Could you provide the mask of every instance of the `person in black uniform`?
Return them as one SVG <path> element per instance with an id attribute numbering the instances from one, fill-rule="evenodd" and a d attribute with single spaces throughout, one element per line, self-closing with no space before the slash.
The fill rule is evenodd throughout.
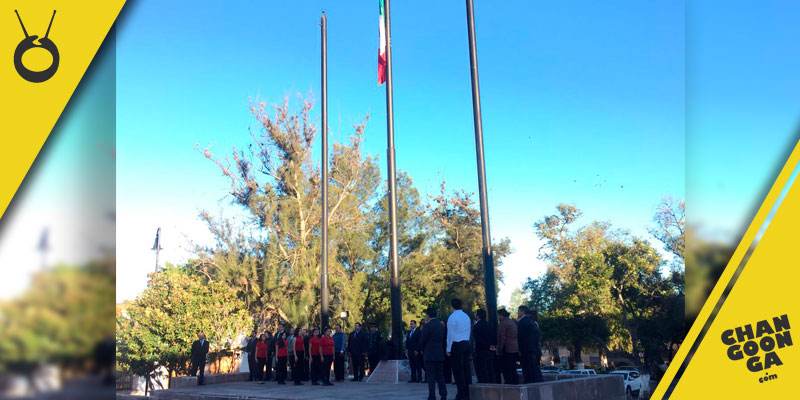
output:
<path id="1" fill-rule="evenodd" d="M 377 328 L 376 324 L 372 323 L 370 326 L 370 333 L 368 337 L 368 345 L 367 350 L 370 370 L 369 374 L 371 375 L 375 370 L 381 358 L 381 350 L 382 338 L 380 333 Z"/>
<path id="2" fill-rule="evenodd" d="M 422 374 L 421 370 L 422 358 L 420 346 L 421 331 L 417 327 L 416 320 L 411 320 L 409 325 L 410 329 L 406 338 L 406 354 L 410 364 L 411 377 L 408 383 L 421 382 L 422 380 Z"/>
<path id="3" fill-rule="evenodd" d="M 274 354 L 274 345 L 269 345 L 273 343 L 273 338 L 270 331 L 265 331 L 266 338 L 266 343 L 268 344 L 267 351 L 267 356 L 265 366 L 265 370 L 263 380 L 266 381 L 270 381 L 272 378 L 272 362 Z"/>
<path id="4" fill-rule="evenodd" d="M 355 323 L 354 328 L 355 330 L 349 335 L 347 347 L 353 367 L 354 378 L 350 381 L 359 381 L 363 380 L 364 374 L 364 357 L 367 351 L 367 334 L 361 331 L 361 323 Z"/>
<path id="5" fill-rule="evenodd" d="M 271 340 L 269 341 L 268 358 L 268 364 L 274 360 L 275 364 L 274 369 L 275 373 L 273 377 L 273 381 L 277 381 L 277 356 L 275 352 L 276 350 L 276 342 L 278 335 L 284 332 L 284 325 L 279 323 L 278 328 L 275 335 L 271 337 Z"/>
<path id="6" fill-rule="evenodd" d="M 334 366 L 335 378 L 337 382 L 344 381 L 345 375 L 345 370 L 344 366 L 346 347 L 346 335 L 342 329 L 342 325 L 336 325 L 336 332 L 333 336 L 334 340 Z"/>
<path id="7" fill-rule="evenodd" d="M 486 310 L 480 309 L 475 312 L 476 323 L 473 325 L 472 334 L 474 340 L 475 350 L 474 366 L 478 382 L 481 383 L 494 383 L 494 354 L 496 353 L 497 335 L 495 330 L 486 319 Z"/>
<path id="8" fill-rule="evenodd" d="M 445 359 L 443 365 L 444 380 L 446 384 L 451 384 L 453 376 L 451 366 L 451 358 L 447 354 L 446 349 L 447 327 L 445 321 L 439 320 L 444 329 L 444 335 L 445 339 L 443 345 L 443 351 L 445 351 Z"/>
<path id="9" fill-rule="evenodd" d="M 253 330 L 250 335 L 247 339 L 246 345 L 244 351 L 248 352 L 247 353 L 247 358 L 249 370 L 249 374 L 248 381 L 253 381 L 257 380 L 257 374 L 256 367 L 257 369 L 256 358 L 256 344 L 259 340 L 256 336 L 256 332 L 257 331 Z"/>
<path id="10" fill-rule="evenodd" d="M 541 353 L 540 340 L 540 332 L 536 318 L 535 311 L 528 310 L 528 307 L 523 305 L 518 308 L 518 343 L 521 356 L 520 363 L 522 368 L 524 383 L 528 383 L 543 382 L 543 377 L 540 368 Z"/>
<path id="11" fill-rule="evenodd" d="M 191 363 L 192 367 L 190 372 L 192 376 L 198 376 L 198 385 L 204 385 L 204 372 L 206 361 L 206 357 L 209 350 L 209 344 L 204 333 L 205 332 L 198 332 L 198 339 L 191 345 Z M 197 375 L 199 370 L 199 376 Z"/>
<path id="12" fill-rule="evenodd" d="M 441 400 L 447 400 L 447 391 L 444 380 L 443 367 L 445 356 L 445 348 L 446 344 L 443 324 L 436 318 L 436 310 L 432 307 L 426 311 L 426 322 L 420 340 L 420 348 L 422 348 L 429 393 L 427 400 L 436 400 L 436 386 L 438 385 L 439 393 Z"/>

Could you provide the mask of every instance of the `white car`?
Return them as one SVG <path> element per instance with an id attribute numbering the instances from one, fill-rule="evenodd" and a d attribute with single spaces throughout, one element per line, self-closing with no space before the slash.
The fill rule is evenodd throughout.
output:
<path id="1" fill-rule="evenodd" d="M 542 366 L 540 371 L 544 374 L 565 374 L 566 371 L 562 368 L 557 366 Z"/>
<path id="2" fill-rule="evenodd" d="M 568 376 L 569 375 L 596 375 L 596 371 L 593 369 L 576 369 L 567 371 Z"/>
<path id="3" fill-rule="evenodd" d="M 618 370 L 608 373 L 611 375 L 622 375 L 623 379 L 623 384 L 625 388 L 626 396 L 631 397 L 634 392 L 638 394 L 641 388 L 641 382 L 640 375 L 637 371 L 623 370 Z"/>

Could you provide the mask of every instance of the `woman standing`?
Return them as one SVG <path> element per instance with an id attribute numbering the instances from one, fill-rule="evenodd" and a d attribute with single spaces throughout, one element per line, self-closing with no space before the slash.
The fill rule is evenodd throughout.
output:
<path id="1" fill-rule="evenodd" d="M 255 380 L 257 378 L 260 384 L 264 384 L 264 368 L 267 363 L 267 357 L 268 339 L 266 334 L 262 333 L 259 338 L 256 344 L 256 352 L 257 368 Z"/>
<path id="2" fill-rule="evenodd" d="M 312 385 L 319 385 L 319 381 L 320 377 L 319 373 L 321 368 L 322 359 L 321 346 L 321 338 L 319 338 L 319 329 L 314 327 L 313 333 L 309 340 L 311 360 L 310 376 Z"/>
<path id="3" fill-rule="evenodd" d="M 321 376 L 323 385 L 326 386 L 334 386 L 330 381 L 330 370 L 334 355 L 334 339 L 332 336 L 332 331 L 330 327 L 325 327 L 325 334 L 320 340 L 321 344 L 322 364 L 317 376 Z"/>
<path id="4" fill-rule="evenodd" d="M 303 371 L 305 363 L 304 361 L 305 357 L 304 336 L 306 330 L 304 329 L 296 328 L 289 347 L 291 348 L 295 368 L 292 372 L 292 376 L 294 380 L 294 385 L 303 385 L 301 379 L 304 374 Z"/>
<path id="5" fill-rule="evenodd" d="M 276 375 L 278 384 L 285 384 L 287 370 L 288 344 L 286 340 L 286 332 L 282 331 L 275 336 L 275 353 L 277 358 L 276 367 Z"/>

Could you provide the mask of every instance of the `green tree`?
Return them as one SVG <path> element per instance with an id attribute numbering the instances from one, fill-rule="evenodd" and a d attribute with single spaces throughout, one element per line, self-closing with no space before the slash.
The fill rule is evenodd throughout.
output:
<path id="1" fill-rule="evenodd" d="M 97 344 L 103 340 L 113 336 L 114 328 L 109 322 L 113 314 L 114 282 L 115 265 L 112 258 L 77 267 L 64 265 L 36 274 L 30 287 L 16 298 L 0 303 L 0 360 L 0 372 L 7 370 L 30 372 L 43 361 L 50 362 L 81 371 L 92 357 Z"/>
<path id="2" fill-rule="evenodd" d="M 429 218 L 411 178 L 406 172 L 401 170 L 397 174 L 397 202 L 398 262 L 401 280 L 402 313 L 404 321 L 419 319 L 422 312 L 434 299 L 435 290 L 426 282 L 424 250 L 428 244 L 429 234 Z M 388 187 L 383 186 L 383 195 L 375 205 L 371 214 L 369 230 L 365 233 L 372 259 L 365 266 L 366 277 L 365 294 L 362 299 L 363 310 L 362 315 L 365 319 L 378 324 L 381 329 L 387 330 L 390 324 L 389 251 L 389 228 Z"/>
<path id="3" fill-rule="evenodd" d="M 512 293 L 509 300 L 508 309 L 511 312 L 518 309 L 519 306 L 526 305 L 528 304 L 531 295 L 521 289 L 523 288 L 516 288 Z"/>
<path id="4" fill-rule="evenodd" d="M 663 198 L 659 204 L 653 218 L 655 225 L 649 228 L 649 232 L 660 241 L 664 244 L 664 249 L 676 256 L 679 262 L 683 264 L 686 244 L 685 207 L 685 201 L 668 196 Z"/>
<path id="5" fill-rule="evenodd" d="M 148 285 L 144 292 L 117 314 L 117 345 L 118 361 L 135 373 L 149 378 L 160 367 L 164 367 L 170 376 L 187 372 L 191 344 L 196 338 L 197 332 L 206 332 L 212 354 L 229 354 L 238 347 L 238 339 L 252 328 L 252 321 L 249 317 L 243 303 L 232 289 L 219 282 L 202 283 L 184 267 L 178 267 L 167 264 L 165 270 L 150 274 Z"/>
<path id="6" fill-rule="evenodd" d="M 217 241 L 211 246 L 197 249 L 197 257 L 190 262 L 194 272 L 206 282 L 220 282 L 236 291 L 258 326 L 274 328 L 278 321 L 287 321 L 296 327 L 319 323 L 320 229 L 321 202 L 319 196 L 320 172 L 312 158 L 312 146 L 317 129 L 311 121 L 312 102 L 304 99 L 298 108 L 291 108 L 288 101 L 268 115 L 262 103 L 253 105 L 251 111 L 256 119 L 258 130 L 248 135 L 246 150 L 234 150 L 227 156 L 215 157 L 209 148 L 199 151 L 217 165 L 229 182 L 232 202 L 244 211 L 246 222 L 218 219 L 205 212 L 200 215 Z M 386 186 L 382 184 L 377 158 L 364 154 L 362 147 L 365 124 L 359 124 L 348 140 L 334 144 L 329 169 L 329 286 L 332 297 L 331 312 L 350 311 L 350 322 L 376 322 L 384 331 L 390 324 L 388 199 Z M 445 190 L 425 205 L 407 172 L 397 171 L 398 261 L 402 284 L 402 314 L 404 320 L 417 319 L 430 304 L 444 309 L 452 297 L 462 297 L 467 308 L 484 302 L 480 213 L 468 193 L 458 191 L 446 196 Z M 510 253 L 510 242 L 506 239 L 494 244 L 495 264 L 500 267 L 504 256 Z"/>
<path id="7" fill-rule="evenodd" d="M 543 330 L 557 336 L 544 340 L 556 344 L 571 343 L 574 358 L 579 359 L 583 347 L 587 345 L 596 346 L 608 354 L 611 346 L 621 349 L 623 354 L 639 365 L 642 361 L 639 354 L 643 352 L 647 361 L 666 348 L 665 342 L 675 341 L 677 327 L 673 310 L 678 307 L 683 295 L 682 271 L 674 268 L 670 277 L 663 276 L 660 269 L 664 263 L 660 255 L 649 243 L 626 232 L 612 230 L 609 223 L 594 222 L 582 227 L 573 226 L 580 216 L 580 211 L 572 205 L 557 206 L 558 214 L 548 216 L 535 224 L 537 235 L 545 241 L 539 256 L 550 264 L 543 276 L 528 280 L 524 287 L 531 292 L 530 304 L 541 311 Z M 659 326 L 664 335 L 653 337 L 653 326 Z M 555 325 L 544 328 L 549 323 Z"/>
<path id="8" fill-rule="evenodd" d="M 248 135 L 251 141 L 246 150 L 234 149 L 228 157 L 215 158 L 207 147 L 202 153 L 215 163 L 230 181 L 231 197 L 235 205 L 241 206 L 250 217 L 247 235 L 233 229 L 230 221 L 216 221 L 206 213 L 202 214 L 218 242 L 216 246 L 200 250 L 193 266 L 210 281 L 222 281 L 237 290 L 259 325 L 275 327 L 280 319 L 299 326 L 316 323 L 321 319 L 318 313 L 320 262 L 320 173 L 312 159 L 312 147 L 317 128 L 311 121 L 312 100 L 304 99 L 296 110 L 291 108 L 287 99 L 282 106 L 273 107 L 273 115 L 264 109 L 264 103 L 254 104 L 251 110 L 259 126 L 258 131 Z M 369 224 L 371 204 L 375 202 L 380 177 L 376 159 L 362 156 L 361 145 L 365 124 L 360 124 L 347 143 L 334 143 L 330 164 L 329 185 L 329 267 L 330 287 L 342 296 L 345 304 L 358 304 L 358 291 L 352 289 L 366 281 L 363 265 L 371 256 L 365 245 L 367 239 L 362 233 Z"/>
<path id="9" fill-rule="evenodd" d="M 455 297 L 461 299 L 465 310 L 471 310 L 479 306 L 485 307 L 485 298 L 482 247 L 482 237 L 480 213 L 470 193 L 463 191 L 454 191 L 448 195 L 445 186 L 445 182 L 442 182 L 439 196 L 433 197 L 429 212 L 431 216 L 433 244 L 429 250 L 424 274 L 430 286 L 438 289 L 436 306 L 443 312 L 449 312 L 450 300 Z M 502 281 L 502 275 L 499 268 L 504 258 L 512 252 L 509 238 L 505 238 L 492 244 L 494 256 L 496 281 Z"/>

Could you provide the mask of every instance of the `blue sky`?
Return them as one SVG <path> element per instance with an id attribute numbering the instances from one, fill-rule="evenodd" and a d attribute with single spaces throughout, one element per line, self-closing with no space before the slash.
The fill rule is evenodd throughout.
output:
<path id="1" fill-rule="evenodd" d="M 684 7 L 672 1 L 558 2 L 491 3 L 479 0 L 475 6 L 483 112 L 490 216 L 493 238 L 509 237 L 516 252 L 505 260 L 506 287 L 501 288 L 500 304 L 528 277 L 540 274 L 544 265 L 536 259 L 539 245 L 531 225 L 561 202 L 573 202 L 586 213 L 584 222 L 601 218 L 643 237 L 661 196 L 685 197 L 684 82 Z M 380 156 L 385 177 L 385 88 L 377 86 L 377 2 L 249 2 L 212 3 L 135 1 L 126 6 L 118 26 L 117 77 L 117 112 L 118 300 L 135 297 L 153 268 L 152 239 L 158 225 L 163 227 L 166 244 L 162 259 L 179 261 L 187 255 L 187 238 L 201 242 L 209 237 L 196 217 L 199 208 L 236 216 L 226 197 L 226 183 L 214 166 L 193 150 L 196 142 L 218 155 L 248 142 L 247 128 L 255 125 L 249 113 L 248 96 L 274 104 L 287 96 L 319 90 L 319 18 L 322 8 L 328 13 L 329 107 L 333 139 L 347 137 L 368 112 L 365 152 Z M 408 171 L 422 193 L 435 193 L 443 177 L 451 189 L 477 190 L 464 2 L 403 1 L 391 4 L 397 167 Z"/>
<path id="2" fill-rule="evenodd" d="M 687 216 L 689 221 L 697 225 L 705 236 L 735 244 L 739 240 L 798 139 L 800 76 L 800 52 L 797 45 L 800 29 L 795 18 L 800 8 L 797 2 L 781 0 L 763 1 L 740 1 L 712 0 L 690 2 L 687 8 L 686 35 L 686 60 Z"/>

